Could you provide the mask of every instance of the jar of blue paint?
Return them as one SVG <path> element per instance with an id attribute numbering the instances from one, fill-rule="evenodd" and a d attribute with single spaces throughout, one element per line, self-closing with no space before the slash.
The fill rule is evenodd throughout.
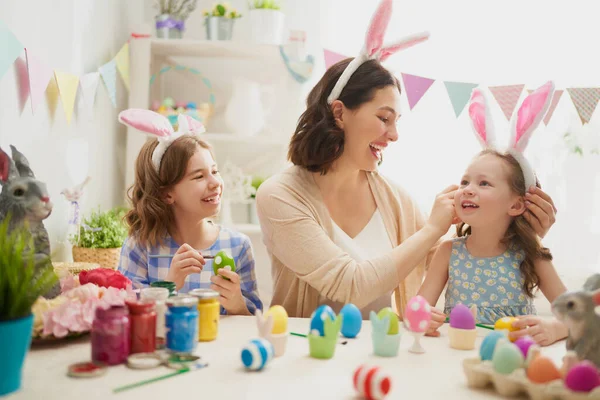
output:
<path id="1" fill-rule="evenodd" d="M 165 317 L 166 331 L 167 329 L 166 340 L 166 349 L 173 353 L 191 353 L 195 350 L 198 340 L 198 312 L 197 310 L 198 298 L 187 295 L 177 295 L 166 300 L 167 310 Z"/>

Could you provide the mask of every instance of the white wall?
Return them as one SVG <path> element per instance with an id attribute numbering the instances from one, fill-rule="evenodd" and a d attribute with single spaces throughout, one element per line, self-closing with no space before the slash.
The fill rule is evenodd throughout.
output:
<path id="1" fill-rule="evenodd" d="M 126 104 L 127 95 L 121 80 L 117 76 L 117 108 L 113 107 L 103 83 L 99 83 L 94 110 L 94 118 L 90 121 L 80 119 L 74 114 L 71 124 L 67 124 L 60 99 L 54 111 L 50 110 L 46 100 L 41 101 L 33 115 L 28 98 L 22 109 L 19 103 L 17 77 L 12 67 L 0 80 L 0 146 L 9 152 L 8 144 L 13 144 L 28 158 L 37 177 L 47 183 L 54 206 L 53 214 L 44 222 L 50 234 L 52 250 L 58 252 L 55 261 L 70 260 L 71 254 L 60 245 L 66 235 L 68 204 L 59 193 L 64 188 L 79 183 L 89 174 L 92 178 L 83 201 L 83 212 L 99 207 L 103 210 L 122 203 L 125 130 L 117 121 L 116 115 Z M 1 0 L 0 5 L 0 17 L 22 44 L 52 68 L 79 75 L 95 71 L 115 55 L 142 19 L 143 0 L 108 0 L 104 1 L 86 0 Z"/>

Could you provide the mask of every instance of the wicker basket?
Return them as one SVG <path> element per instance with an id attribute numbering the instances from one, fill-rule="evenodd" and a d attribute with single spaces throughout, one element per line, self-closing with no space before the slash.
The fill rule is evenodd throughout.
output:
<path id="1" fill-rule="evenodd" d="M 61 278 L 63 276 L 62 272 L 65 271 L 72 275 L 78 275 L 82 271 L 89 271 L 98 268 L 100 268 L 100 264 L 95 263 L 81 262 L 53 262 L 54 269 Z"/>
<path id="2" fill-rule="evenodd" d="M 106 249 L 102 248 L 83 248 L 74 246 L 72 249 L 73 258 L 74 262 L 93 263 L 98 264 L 102 267 L 106 268 L 117 269 L 119 263 L 121 248 L 110 248 Z"/>

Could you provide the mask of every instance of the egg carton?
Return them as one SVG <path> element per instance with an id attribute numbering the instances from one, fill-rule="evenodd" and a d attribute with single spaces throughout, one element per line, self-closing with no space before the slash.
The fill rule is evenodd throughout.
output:
<path id="1" fill-rule="evenodd" d="M 576 392 L 572 391 L 565 386 L 562 380 L 557 380 L 544 384 L 539 384 L 532 382 L 527 378 L 525 369 L 520 368 L 507 375 L 501 374 L 495 371 L 491 361 L 482 361 L 478 358 L 471 358 L 463 360 L 463 369 L 467 379 L 467 384 L 470 388 L 479 389 L 483 389 L 491 385 L 497 393 L 505 397 L 515 397 L 525 394 L 532 400 L 600 400 L 600 386 L 589 393 Z"/>

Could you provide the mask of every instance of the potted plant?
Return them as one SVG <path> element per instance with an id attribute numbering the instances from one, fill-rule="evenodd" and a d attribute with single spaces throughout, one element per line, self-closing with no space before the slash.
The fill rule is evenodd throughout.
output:
<path id="1" fill-rule="evenodd" d="M 256 206 L 256 194 L 260 186 L 265 180 L 263 177 L 257 176 L 253 176 L 251 184 L 254 189 L 251 195 L 251 200 L 248 204 L 248 217 L 249 223 L 254 224 L 259 224 L 257 213 Z"/>
<path id="2" fill-rule="evenodd" d="M 74 262 L 80 262 L 95 263 L 106 268 L 117 268 L 119 262 L 121 246 L 127 237 L 127 228 L 123 222 L 123 218 L 127 210 L 121 206 L 104 212 L 96 211 L 82 221 L 79 237 L 72 249 Z"/>
<path id="3" fill-rule="evenodd" d="M 40 296 L 54 286 L 58 279 L 51 267 L 43 267 L 43 265 L 51 265 L 48 258 L 35 259 L 31 236 L 23 230 L 8 231 L 8 218 L 0 224 L 0 355 L 0 396 L 20 390 L 23 364 L 31 342 L 33 327 L 32 306 Z"/>
<path id="4" fill-rule="evenodd" d="M 158 38 L 168 38 L 173 39 L 182 38 L 185 21 L 196 7 L 197 0 L 157 0 L 155 3 L 155 7 L 157 8 L 158 14 L 155 18 L 156 22 L 156 32 Z"/>
<path id="5" fill-rule="evenodd" d="M 205 19 L 206 33 L 207 40 L 231 40 L 232 36 L 234 21 L 242 16 L 240 14 L 226 3 L 215 3 L 211 10 L 206 10 L 202 13 Z"/>
<path id="6" fill-rule="evenodd" d="M 277 0 L 249 0 L 250 11 L 251 35 L 252 39 L 255 43 L 275 45 L 280 45 L 282 42 L 285 17 Z"/>

